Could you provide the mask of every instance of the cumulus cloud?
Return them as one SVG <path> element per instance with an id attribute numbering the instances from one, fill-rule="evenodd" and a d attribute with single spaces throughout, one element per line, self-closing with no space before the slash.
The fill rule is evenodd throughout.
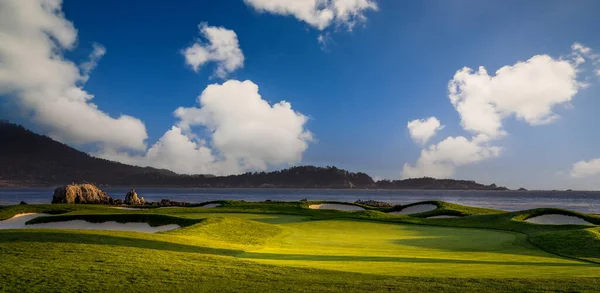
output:
<path id="1" fill-rule="evenodd" d="M 142 155 L 132 155 L 126 152 L 122 152 L 112 149 L 106 149 L 94 155 L 107 159 L 133 165 L 146 166 L 151 166 L 156 168 L 167 169 L 182 174 L 231 174 L 239 171 L 232 165 L 230 169 L 222 168 L 223 162 L 217 162 L 212 153 L 211 149 L 204 145 L 196 142 L 182 132 L 179 127 L 173 126 L 153 145 Z"/>
<path id="2" fill-rule="evenodd" d="M 476 71 L 468 67 L 458 70 L 448 85 L 449 99 L 461 118 L 461 127 L 475 135 L 470 139 L 463 137 L 449 137 L 437 144 L 423 150 L 415 165 L 405 164 L 403 170 L 403 178 L 422 176 L 445 177 L 451 176 L 457 167 L 499 156 L 502 148 L 491 145 L 493 141 L 504 137 L 507 133 L 503 128 L 503 120 L 512 116 L 533 126 L 550 123 L 559 117 L 553 110 L 560 105 L 567 106 L 572 99 L 585 84 L 578 79 L 581 71 L 578 67 L 589 59 L 595 58 L 590 49 L 576 42 L 571 48 L 570 59 L 554 58 L 548 55 L 536 55 L 525 61 L 520 61 L 512 65 L 503 66 L 491 76 L 483 66 Z M 422 121 L 417 120 L 413 127 L 422 126 Z M 423 137 L 428 137 L 425 130 Z M 411 137 L 415 138 L 411 130 Z"/>
<path id="3" fill-rule="evenodd" d="M 303 153 L 313 139 L 313 135 L 305 126 L 308 118 L 302 114 L 293 110 L 290 103 L 283 101 L 271 105 L 258 93 L 258 86 L 251 81 L 228 80 L 222 84 L 210 84 L 198 98 L 198 107 L 178 108 L 174 114 L 181 120 L 142 156 L 131 156 L 125 153 L 108 150 L 98 156 L 132 164 L 169 169 L 181 173 L 205 173 L 221 175 L 241 173 L 241 172 L 266 170 L 269 165 L 292 164 L 301 161 Z M 210 143 L 200 139 L 201 135 L 193 134 L 193 127 L 202 127 L 208 134 L 206 138 Z"/>
<path id="4" fill-rule="evenodd" d="M 260 12 L 267 12 L 282 15 L 290 15 L 295 17 L 300 20 L 305 22 L 319 30 L 323 30 L 333 24 L 345 27 L 350 31 L 358 24 L 363 23 L 366 19 L 365 12 L 369 10 L 378 10 L 378 6 L 374 0 L 244 0 L 245 3 Z"/>
<path id="5" fill-rule="evenodd" d="M 437 131 L 442 130 L 444 127 L 436 117 L 430 117 L 426 119 L 418 119 L 408 122 L 407 126 L 411 137 L 416 143 L 424 145 L 425 143 L 437 133 Z"/>
<path id="6" fill-rule="evenodd" d="M 242 170 L 263 170 L 267 168 L 267 164 L 295 163 L 301 160 L 302 154 L 308 146 L 308 142 L 312 141 L 312 133 L 304 128 L 308 118 L 302 114 L 293 110 L 289 102 L 283 101 L 271 105 L 258 94 L 258 86 L 251 81 L 242 81 L 230 80 L 222 84 L 209 85 L 198 98 L 199 107 L 180 108 L 175 111 L 175 115 L 180 119 L 179 127 L 187 131 L 192 126 L 204 126 L 211 134 L 212 146 L 227 160 L 236 161 Z"/>
<path id="7" fill-rule="evenodd" d="M 502 120 L 511 115 L 532 125 L 546 124 L 556 119 L 558 115 L 553 112 L 553 108 L 558 105 L 564 105 L 571 101 L 582 85 L 577 79 L 577 71 L 576 64 L 563 60 L 553 58 L 547 55 L 537 55 L 524 62 L 518 62 L 511 66 L 505 66 L 496 71 L 495 75 L 490 76 L 484 67 L 480 67 L 477 72 L 467 67 L 459 70 L 449 84 L 449 98 L 460 116 L 463 128 L 478 134 L 485 134 L 493 138 L 501 137 L 506 133 L 502 128 Z"/>
<path id="8" fill-rule="evenodd" d="M 420 157 L 415 165 L 404 164 L 402 174 L 403 178 L 414 178 L 427 176 L 437 178 L 446 178 L 453 175 L 456 167 L 462 166 L 478 162 L 482 160 L 499 156 L 501 152 L 501 148 L 489 145 L 485 137 L 475 137 L 470 140 L 462 136 L 457 137 L 449 137 L 439 143 L 422 150 Z"/>
<path id="9" fill-rule="evenodd" d="M 77 32 L 72 23 L 65 18 L 61 10 L 61 0 L 52 1 L 36 0 L 25 1 L 17 0 L 2 0 L 0 4 L 0 97 L 12 100 L 30 120 L 48 131 L 49 135 L 58 140 L 69 143 L 80 144 L 95 143 L 116 148 L 125 148 L 137 150 L 145 149 L 146 130 L 144 124 L 138 119 L 125 115 L 114 118 L 103 112 L 91 101 L 95 97 L 82 88 L 91 71 L 105 52 L 103 47 L 96 45 L 88 61 L 79 66 L 63 57 L 64 51 L 74 49 L 77 39 Z"/>
<path id="10" fill-rule="evenodd" d="M 237 35 L 233 30 L 229 30 L 222 27 L 217 27 L 209 26 L 205 23 L 201 23 L 198 27 L 201 35 L 207 42 L 203 43 L 200 39 L 182 52 L 185 58 L 185 62 L 196 72 L 205 64 L 209 62 L 216 62 L 215 76 L 225 79 L 227 75 L 243 67 L 244 60 L 244 56 L 239 46 Z"/>
<path id="11" fill-rule="evenodd" d="M 575 178 L 579 178 L 588 177 L 600 174 L 600 158 L 596 158 L 598 159 L 594 159 L 587 161 L 581 161 L 574 163 L 571 170 L 570 175 Z"/>

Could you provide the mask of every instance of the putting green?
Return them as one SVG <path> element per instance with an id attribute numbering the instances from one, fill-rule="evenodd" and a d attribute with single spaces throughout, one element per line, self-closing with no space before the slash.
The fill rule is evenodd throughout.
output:
<path id="1" fill-rule="evenodd" d="M 262 263 L 339 270 L 343 271 L 402 276 L 463 277 L 564 277 L 565 275 L 583 277 L 594 277 L 600 275 L 600 265 L 591 264 L 559 257 L 536 248 L 527 242 L 525 234 L 476 229 L 431 227 L 427 226 L 386 224 L 357 221 L 330 220 L 279 225 L 284 227 L 284 233 L 261 248 L 249 251 L 238 256 Z"/>

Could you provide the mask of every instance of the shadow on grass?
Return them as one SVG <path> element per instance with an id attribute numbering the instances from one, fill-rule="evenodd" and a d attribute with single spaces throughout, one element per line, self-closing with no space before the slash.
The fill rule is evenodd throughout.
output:
<path id="1" fill-rule="evenodd" d="M 161 250 L 177 252 L 197 253 L 206 254 L 228 256 L 234 256 L 244 252 L 240 250 L 213 248 L 175 243 L 164 241 L 116 236 L 88 233 L 77 233 L 41 231 L 33 231 L 8 230 L 0 232 L 0 243 L 15 243 L 24 242 L 47 243 L 64 243 L 83 244 L 102 245 Z"/>
<path id="2" fill-rule="evenodd" d="M 581 258 L 599 263 L 600 261 L 600 227 L 594 228 L 566 231 L 539 233 L 533 236 L 531 240 L 542 248 L 560 253 L 560 254 L 572 257 Z"/>
<path id="3" fill-rule="evenodd" d="M 395 244 L 428 249 L 440 250 L 452 252 L 465 252 L 484 253 L 488 252 L 498 254 L 525 256 L 563 258 L 545 250 L 529 242 L 526 234 L 511 231 L 493 230 L 479 228 L 443 227 L 431 227 L 416 225 L 406 225 L 401 229 L 408 231 L 420 238 L 395 239 L 391 242 Z"/>
<path id="4" fill-rule="evenodd" d="M 370 256 L 352 256 L 316 255 L 294 254 L 284 254 L 262 253 L 246 252 L 237 256 L 238 258 L 245 259 L 281 260 L 286 261 L 325 261 L 348 262 L 388 262 L 423 263 L 446 264 L 459 264 L 472 265 L 476 264 L 493 265 L 510 265 L 519 266 L 523 265 L 530 266 L 565 267 L 599 267 L 598 265 L 584 262 L 563 263 L 541 262 L 498 261 L 477 260 L 455 259 L 427 258 L 405 257 Z"/>
<path id="5" fill-rule="evenodd" d="M 345 256 L 323 255 L 288 254 L 263 253 L 245 252 L 241 250 L 212 248 L 200 246 L 181 244 L 158 240 L 132 238 L 121 236 L 105 235 L 93 233 L 78 233 L 66 232 L 5 230 L 0 232 L 0 243 L 18 243 L 22 242 L 41 243 L 65 243 L 98 245 L 117 246 L 178 252 L 205 254 L 236 257 L 242 259 L 255 259 L 288 261 L 292 260 L 309 261 L 365 262 L 396 262 L 419 263 L 460 264 L 471 265 L 475 264 L 496 265 L 526 265 L 556 267 L 599 267 L 595 264 L 582 262 L 564 263 L 538 262 L 498 261 L 428 258 L 371 256 Z"/>
<path id="6" fill-rule="evenodd" d="M 140 222 L 148 223 L 152 227 L 171 224 L 176 224 L 182 227 L 190 226 L 202 222 L 202 219 L 190 219 L 166 215 L 154 214 L 129 214 L 80 214 L 62 215 L 37 217 L 27 222 L 26 224 L 34 224 L 58 222 L 77 220 L 82 220 L 93 223 L 101 223 L 111 221 L 115 221 L 119 223 Z"/>

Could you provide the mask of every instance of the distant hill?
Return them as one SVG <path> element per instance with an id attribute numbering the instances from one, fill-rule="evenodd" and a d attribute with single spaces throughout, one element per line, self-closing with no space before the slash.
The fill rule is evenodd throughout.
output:
<path id="1" fill-rule="evenodd" d="M 333 167 L 298 166 L 279 171 L 247 173 L 238 175 L 223 176 L 201 175 L 180 175 L 168 170 L 145 167 L 133 166 L 93 157 L 50 138 L 30 131 L 21 126 L 5 122 L 0 122 L 0 186 L 52 186 L 75 182 L 87 182 L 100 185 L 132 186 L 137 187 L 141 186 L 231 188 L 344 188 L 397 189 L 444 189 L 467 190 L 504 190 L 505 188 L 492 185 L 484 185 L 471 181 L 425 178 L 389 181 L 385 180 L 376 182 L 367 174 L 360 172 L 355 173 Z"/>
<path id="2" fill-rule="evenodd" d="M 0 121 L 0 181 L 6 185 L 9 181 L 16 185 L 40 185 L 59 184 L 88 181 L 115 184 L 125 184 L 131 179 L 147 177 L 172 177 L 178 175 L 172 171 L 132 166 L 93 157 L 50 138 L 30 131 L 21 126 Z"/>

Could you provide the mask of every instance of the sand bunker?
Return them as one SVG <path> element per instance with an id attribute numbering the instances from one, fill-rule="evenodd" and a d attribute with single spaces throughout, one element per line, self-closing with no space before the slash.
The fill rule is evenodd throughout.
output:
<path id="1" fill-rule="evenodd" d="M 211 204 L 207 204 L 202 206 L 198 206 L 198 208 L 213 208 L 221 206 L 221 204 L 219 203 L 209 203 Z"/>
<path id="2" fill-rule="evenodd" d="M 438 206 L 431 204 L 417 204 L 419 205 L 415 205 L 404 208 L 400 211 L 390 212 L 390 214 L 414 214 L 432 211 L 438 208 L 436 207 Z"/>
<path id="3" fill-rule="evenodd" d="M 451 218 L 460 218 L 460 216 L 448 215 L 438 215 L 440 216 L 435 216 L 427 217 L 427 219 L 434 219 Z"/>
<path id="4" fill-rule="evenodd" d="M 574 216 L 570 216 L 559 214 L 546 214 L 538 216 L 524 220 L 527 222 L 538 224 L 555 225 L 596 225 L 581 218 Z"/>
<path id="5" fill-rule="evenodd" d="M 135 222 L 123 223 L 112 221 L 100 223 L 93 223 L 81 220 L 71 220 L 73 221 L 57 222 L 26 225 L 26 228 L 42 228 L 65 229 L 95 230 L 131 231 L 135 232 L 154 233 L 164 231 L 173 230 L 181 227 L 175 224 L 164 225 L 155 227 L 151 227 L 148 223 Z"/>
<path id="6" fill-rule="evenodd" d="M 45 216 L 50 216 L 49 214 L 33 213 L 25 213 L 23 214 L 18 214 L 9 219 L 2 221 L 0 221 L 0 229 L 18 229 L 25 228 L 25 223 L 30 220 L 38 217 Z"/>
<path id="7" fill-rule="evenodd" d="M 363 210 L 365 209 L 359 206 L 342 204 L 314 204 L 309 206 L 310 209 L 328 209 L 335 210 L 350 211 L 354 211 Z"/>
<path id="8" fill-rule="evenodd" d="M 19 214 L 7 220 L 0 222 L 0 229 L 14 229 L 37 228 L 68 229 L 97 230 L 107 230 L 128 231 L 150 233 L 173 230 L 181 227 L 175 224 L 164 225 L 155 227 L 151 227 L 148 223 L 133 222 L 127 223 L 119 223 L 112 221 L 101 223 L 93 223 L 81 220 L 76 220 L 60 222 L 44 223 L 28 225 L 24 224 L 28 221 L 38 217 L 47 216 L 52 216 L 48 214 Z"/>

